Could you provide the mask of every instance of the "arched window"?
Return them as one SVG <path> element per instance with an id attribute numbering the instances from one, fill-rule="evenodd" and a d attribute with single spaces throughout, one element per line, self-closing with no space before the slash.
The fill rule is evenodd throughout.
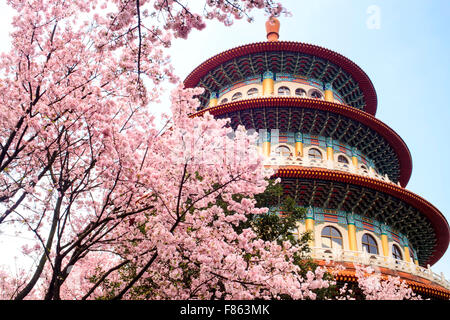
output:
<path id="1" fill-rule="evenodd" d="M 365 165 L 361 165 L 361 168 L 363 172 L 368 173 L 368 170 L 366 166 Z"/>
<path id="2" fill-rule="evenodd" d="M 289 148 L 286 146 L 280 146 L 276 148 L 275 153 L 280 156 L 286 157 L 290 156 L 291 152 Z"/>
<path id="3" fill-rule="evenodd" d="M 368 234 L 364 234 L 362 238 L 362 246 L 365 251 L 372 254 L 378 254 L 378 248 L 377 244 L 375 240 L 372 236 Z"/>
<path id="4" fill-rule="evenodd" d="M 320 99 L 322 98 L 322 94 L 318 91 L 315 90 L 311 93 L 311 97 L 316 99 Z"/>
<path id="5" fill-rule="evenodd" d="M 395 259 L 400 260 L 402 260 L 402 254 L 400 249 L 397 245 L 393 245 L 392 248 L 392 255 Z"/>
<path id="6" fill-rule="evenodd" d="M 339 155 L 337 159 L 338 161 L 338 163 L 346 164 L 350 164 L 349 163 L 348 159 L 344 156 L 343 155 Z"/>
<path id="7" fill-rule="evenodd" d="M 319 149 L 314 148 L 310 148 L 312 149 L 309 149 L 308 153 L 308 157 L 311 159 L 316 159 L 321 160 L 322 158 L 322 154 Z"/>
<path id="8" fill-rule="evenodd" d="M 341 234 L 336 228 L 329 226 L 323 228 L 321 233 L 322 247 L 325 248 L 342 248 L 343 243 L 343 239 Z"/>
<path id="9" fill-rule="evenodd" d="M 295 95 L 297 96 L 304 97 L 306 96 L 306 91 L 300 88 L 297 88 L 295 91 Z"/>
<path id="10" fill-rule="evenodd" d="M 285 96 L 289 96 L 290 94 L 290 89 L 288 87 L 284 86 L 283 86 L 278 89 L 278 95 Z"/>
<path id="11" fill-rule="evenodd" d="M 258 89 L 256 88 L 252 88 L 247 91 L 247 96 L 253 96 L 258 94 Z"/>
<path id="12" fill-rule="evenodd" d="M 224 104 L 228 102 L 228 100 L 229 99 L 225 98 L 221 100 L 220 103 L 220 104 Z"/>
<path id="13" fill-rule="evenodd" d="M 234 101 L 238 99 L 241 99 L 242 97 L 242 93 L 240 92 L 235 93 L 232 97 L 231 100 Z"/>

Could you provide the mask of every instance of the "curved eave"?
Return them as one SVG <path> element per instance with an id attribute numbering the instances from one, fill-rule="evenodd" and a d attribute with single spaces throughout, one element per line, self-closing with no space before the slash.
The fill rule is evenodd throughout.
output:
<path id="1" fill-rule="evenodd" d="M 329 181 L 333 181 L 346 183 L 369 188 L 388 194 L 405 202 L 417 209 L 429 220 L 437 236 L 436 242 L 436 246 L 430 258 L 426 263 L 432 265 L 436 263 L 444 254 L 448 247 L 450 238 L 450 229 L 447 221 L 440 211 L 429 202 L 417 195 L 409 191 L 394 184 L 390 184 L 382 181 L 353 174 L 318 168 L 289 167 L 280 169 L 275 173 L 274 178 L 292 178 L 317 179 Z"/>
<path id="2" fill-rule="evenodd" d="M 382 279 L 385 280 L 389 277 L 400 277 L 402 281 L 405 281 L 408 286 L 417 294 L 429 296 L 433 296 L 439 299 L 450 299 L 450 290 L 447 289 L 426 279 L 414 279 L 415 277 L 403 272 L 397 272 L 384 268 L 379 267 Z M 346 270 L 336 270 L 335 281 L 349 282 L 358 283 L 358 278 L 356 275 L 353 264 L 344 263 Z M 316 260 L 320 265 L 326 268 L 326 263 L 322 262 L 324 261 Z"/>
<path id="3" fill-rule="evenodd" d="M 245 100 L 241 100 L 205 109 L 194 114 L 191 116 L 199 116 L 208 111 L 215 116 L 246 109 L 255 109 L 275 107 L 309 108 L 313 108 L 338 114 L 345 116 L 353 120 L 357 121 L 379 133 L 390 145 L 396 153 L 399 160 L 400 170 L 400 174 L 399 181 L 402 186 L 406 186 L 410 178 L 412 171 L 412 160 L 410 152 L 404 141 L 392 129 L 382 122 L 366 112 L 341 104 L 329 102 L 322 100 L 293 97 L 265 97 Z"/>
<path id="4" fill-rule="evenodd" d="M 340 67 L 351 75 L 351 76 L 358 84 L 363 93 L 366 104 L 364 111 L 373 115 L 376 115 L 377 105 L 377 98 L 375 89 L 371 81 L 365 72 L 353 62 L 347 58 L 333 51 L 319 46 L 297 42 L 287 41 L 267 41 L 240 46 L 223 52 L 207 60 L 191 72 L 184 81 L 185 88 L 191 88 L 196 87 L 202 78 L 210 71 L 218 67 L 222 64 L 235 58 L 247 55 L 261 52 L 280 51 L 287 51 L 298 52 L 312 55 L 324 59 L 328 60 Z"/>

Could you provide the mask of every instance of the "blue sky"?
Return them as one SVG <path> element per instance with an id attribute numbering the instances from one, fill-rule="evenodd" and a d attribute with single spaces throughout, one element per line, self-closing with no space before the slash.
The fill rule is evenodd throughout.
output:
<path id="1" fill-rule="evenodd" d="M 450 134 L 448 130 L 450 123 L 450 0 L 370 0 L 316 0 L 312 1 L 288 0 L 282 2 L 292 12 L 292 17 L 281 17 L 280 40 L 297 41 L 319 45 L 340 53 L 355 62 L 368 74 L 377 92 L 378 102 L 377 118 L 384 122 L 400 135 L 410 150 L 413 161 L 413 171 L 407 189 L 426 199 L 439 209 L 450 222 Z M 267 18 L 262 14 L 254 14 L 255 20 L 252 24 L 241 21 L 227 28 L 217 23 L 209 23 L 205 31 L 193 33 L 188 41 L 181 40 L 175 43 L 171 50 L 172 58 L 178 75 L 183 79 L 196 67 L 208 58 L 225 50 L 241 45 L 265 40 L 264 24 Z M 450 249 L 433 268 L 433 272 L 443 272 L 447 280 L 450 280 Z M 367 12 L 371 6 L 375 6 L 380 14 L 379 29 L 368 28 L 367 22 L 373 15 L 373 11 Z"/>
<path id="2" fill-rule="evenodd" d="M 282 2 L 292 12 L 292 17 L 281 17 L 280 40 L 298 41 L 319 45 L 335 51 L 354 61 L 368 74 L 376 89 L 378 98 L 377 117 L 397 132 L 409 147 L 413 160 L 413 171 L 407 189 L 423 197 L 434 205 L 450 220 L 450 145 L 449 141 L 450 103 L 450 0 L 309 0 L 288 0 Z M 242 20 L 227 28 L 218 23 L 208 23 L 207 30 L 193 33 L 188 40 L 177 40 L 170 50 L 177 73 L 183 80 L 197 66 L 210 57 L 227 49 L 241 45 L 265 40 L 264 24 L 267 17 L 259 13 L 254 15 L 255 21 L 250 24 Z M 0 51 L 7 51 L 10 14 L 2 0 L 0 4 L 2 15 L 0 22 Z M 432 271 L 441 272 L 450 280 L 450 249 L 434 267 Z M 366 12 L 370 6 L 376 6 L 380 14 L 379 29 L 368 29 L 367 22 L 372 16 Z M 4 236 L 0 238 L 0 246 L 4 248 L 8 238 Z M 167 109 L 167 105 L 155 106 L 155 110 Z"/>

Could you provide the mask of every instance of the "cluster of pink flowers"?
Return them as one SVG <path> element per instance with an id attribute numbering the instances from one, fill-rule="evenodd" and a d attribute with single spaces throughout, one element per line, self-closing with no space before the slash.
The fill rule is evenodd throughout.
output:
<path id="1" fill-rule="evenodd" d="M 356 276 L 358 280 L 358 285 L 364 295 L 366 300 L 422 300 L 422 298 L 414 293 L 412 289 L 403 281 L 398 277 L 389 276 L 385 278 L 379 273 L 375 272 L 375 269 L 369 266 L 363 267 L 355 265 L 356 271 Z"/>

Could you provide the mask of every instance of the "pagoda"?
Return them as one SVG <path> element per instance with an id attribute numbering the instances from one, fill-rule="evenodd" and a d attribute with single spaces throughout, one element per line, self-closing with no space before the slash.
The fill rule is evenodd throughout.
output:
<path id="1" fill-rule="evenodd" d="M 265 156 L 265 166 L 275 168 L 274 178 L 280 178 L 285 192 L 295 199 L 298 205 L 307 209 L 306 218 L 298 223 L 298 234 L 308 231 L 312 232 L 311 255 L 320 265 L 331 260 L 347 267 L 337 275 L 337 281 L 356 282 L 354 263 L 370 265 L 384 276 L 399 276 L 417 293 L 425 297 L 450 300 L 450 284 L 443 276 L 433 273 L 430 267 L 443 256 L 449 244 L 449 225 L 442 213 L 428 201 L 405 189 L 412 173 L 412 159 L 408 148 L 399 135 L 375 116 L 377 109 L 377 94 L 367 74 L 352 61 L 333 51 L 314 45 L 289 41 L 279 41 L 280 22 L 272 16 L 266 23 L 267 41 L 243 45 L 223 52 L 205 61 L 189 74 L 184 83 L 186 88 L 203 87 L 205 92 L 199 97 L 202 107 L 192 116 L 200 116 L 207 111 L 217 118 L 228 118 L 233 129 L 242 124 L 247 130 L 253 129 L 259 132 L 258 150 Z"/>

